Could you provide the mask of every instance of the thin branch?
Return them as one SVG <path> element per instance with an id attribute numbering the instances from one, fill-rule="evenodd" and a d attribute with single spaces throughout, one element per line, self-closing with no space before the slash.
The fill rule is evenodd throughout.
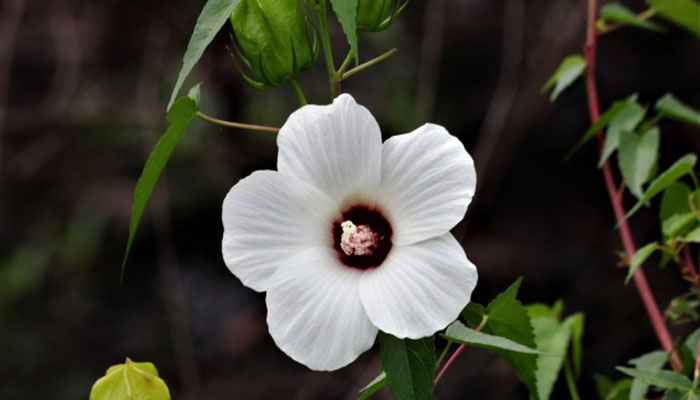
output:
<path id="1" fill-rule="evenodd" d="M 219 119 L 209 116 L 205 114 L 200 111 L 197 111 L 196 116 L 201 119 L 214 124 L 227 127 L 234 128 L 271 132 L 278 132 L 279 128 L 260 125 L 247 124 L 243 123 L 228 121 Z"/>
<path id="2" fill-rule="evenodd" d="M 634 280 L 641 299 L 645 307 L 657 337 L 663 349 L 671 354 L 671 367 L 677 371 L 682 368 L 682 364 L 674 348 L 670 334 L 655 300 L 642 269 L 637 269 L 634 274 Z M 597 0 L 588 0 L 587 39 L 584 49 L 587 66 L 586 73 L 586 88 L 591 122 L 595 123 L 600 117 L 600 113 L 595 79 L 596 43 L 596 31 L 595 24 L 597 12 Z M 636 250 L 627 221 L 623 219 L 625 214 L 621 199 L 618 195 L 611 168 L 607 161 L 602 168 L 607 189 L 616 220 L 621 221 L 619 225 L 619 233 L 629 260 L 633 259 Z M 603 143 L 603 131 L 598 131 L 597 136 L 601 150 Z"/>
<path id="3" fill-rule="evenodd" d="M 697 269 L 692 259 L 690 251 L 689 245 L 685 245 L 682 250 L 683 254 L 683 261 L 681 265 L 681 269 L 684 278 L 690 282 L 692 287 L 696 289 L 700 289 L 700 281 L 698 278 L 698 274 Z"/>
<path id="4" fill-rule="evenodd" d="M 596 28 L 596 35 L 600 36 L 611 32 L 626 26 L 629 26 L 629 24 L 618 23 L 613 24 L 600 28 Z M 637 15 L 637 19 L 640 21 L 644 21 L 649 19 L 656 14 L 656 10 L 651 8 Z"/>
<path id="5" fill-rule="evenodd" d="M 370 60 L 353 68 L 342 74 L 341 80 L 344 80 L 353 75 L 378 63 L 384 60 L 397 52 L 397 48 L 393 48 L 386 52 L 381 55 Z"/>
<path id="6" fill-rule="evenodd" d="M 307 101 L 305 96 L 301 88 L 295 79 L 292 79 L 288 81 L 288 82 L 291 87 L 295 93 L 299 102 L 300 106 L 303 106 L 307 104 Z"/>
<path id="7" fill-rule="evenodd" d="M 455 351 L 442 368 L 437 375 L 434 381 L 434 384 L 437 385 L 440 380 L 447 370 L 453 363 L 456 359 L 463 351 L 466 347 L 466 344 L 461 344 Z M 475 330 L 475 331 L 479 332 L 487 322 L 488 318 L 485 314 L 482 318 L 482 320 Z"/>

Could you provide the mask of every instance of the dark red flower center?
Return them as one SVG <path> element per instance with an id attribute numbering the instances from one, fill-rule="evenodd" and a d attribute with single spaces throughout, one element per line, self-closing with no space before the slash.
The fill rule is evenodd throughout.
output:
<path id="1" fill-rule="evenodd" d="M 392 247 L 392 237 L 393 231 L 391 225 L 378 208 L 362 204 L 355 204 L 342 212 L 342 218 L 333 222 L 332 229 L 334 247 L 341 262 L 349 267 L 365 270 L 379 266 L 386 258 Z"/>

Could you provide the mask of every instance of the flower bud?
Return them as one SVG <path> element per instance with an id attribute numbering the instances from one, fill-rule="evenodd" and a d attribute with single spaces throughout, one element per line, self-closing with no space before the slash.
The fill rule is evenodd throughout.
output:
<path id="1" fill-rule="evenodd" d="M 243 60 L 260 82 L 255 82 L 244 74 L 244 78 L 255 87 L 263 88 L 268 87 L 277 87 L 287 81 L 295 79 L 299 71 L 309 68 L 315 60 L 317 51 L 311 43 L 307 34 L 306 23 L 302 16 L 299 0 L 241 0 L 232 14 L 230 20 L 241 51 L 239 54 Z"/>
<path id="2" fill-rule="evenodd" d="M 356 22 L 358 31 L 376 32 L 388 28 L 392 23 L 399 11 L 399 0 L 359 0 L 358 4 Z"/>

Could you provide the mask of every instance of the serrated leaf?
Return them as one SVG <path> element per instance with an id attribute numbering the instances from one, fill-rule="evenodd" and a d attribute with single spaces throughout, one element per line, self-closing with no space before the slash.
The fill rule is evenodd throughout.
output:
<path id="1" fill-rule="evenodd" d="M 696 191 L 691 194 L 691 189 L 684 183 L 680 182 L 676 182 L 665 190 L 662 198 L 659 215 L 663 234 L 669 237 L 674 237 L 677 235 L 686 233 L 691 223 L 696 220 L 689 203 L 691 195 L 696 205 L 700 205 L 700 191 Z"/>
<path id="2" fill-rule="evenodd" d="M 434 337 L 430 337 L 416 340 L 408 339 L 399 339 L 383 332 L 379 332 L 380 351 L 382 362 L 382 366 L 392 393 L 396 400 L 412 400 L 431 399 L 434 387 L 435 353 Z"/>
<path id="3" fill-rule="evenodd" d="M 700 4 L 693 0 L 647 0 L 651 7 L 660 15 L 691 33 L 700 38 L 700 8 Z"/>
<path id="4" fill-rule="evenodd" d="M 449 341 L 485 348 L 491 350 L 503 350 L 511 352 L 530 354 L 545 354 L 551 356 L 555 356 L 517 343 L 502 337 L 483 333 L 467 327 L 461 321 L 456 321 L 449 325 L 445 333 L 440 335 Z"/>
<path id="5" fill-rule="evenodd" d="M 212 41 L 223 25 L 228 21 L 231 14 L 235 8 L 240 2 L 240 0 L 208 0 L 201 12 L 197 20 L 185 53 L 183 57 L 183 63 L 169 101 L 167 109 L 170 110 L 174 103 L 177 96 L 185 81 L 202 55 L 204 51 Z"/>
<path id="6" fill-rule="evenodd" d="M 569 158 L 574 153 L 584 144 L 594 137 L 596 133 L 604 129 L 617 114 L 631 102 L 636 102 L 637 96 L 638 95 L 634 94 L 624 100 L 614 102 L 609 109 L 604 112 L 595 123 L 590 126 L 584 135 L 570 151 L 565 158 Z"/>
<path id="7" fill-rule="evenodd" d="M 693 171 L 697 158 L 695 154 L 687 154 L 679 159 L 670 167 L 656 178 L 649 186 L 642 197 L 637 203 L 625 216 L 623 220 L 627 219 L 631 216 L 655 196 L 670 186 L 683 176 Z"/>
<path id="8" fill-rule="evenodd" d="M 580 372 L 581 350 L 581 339 L 583 332 L 584 316 L 579 313 L 568 317 L 564 322 L 560 322 L 563 302 L 559 299 L 551 308 L 543 304 L 533 304 L 526 307 L 532 323 L 538 350 L 552 354 L 560 355 L 563 357 L 553 357 L 541 356 L 537 357 L 537 369 L 536 373 L 538 394 L 541 400 L 548 400 L 565 361 L 565 356 L 571 343 L 572 349 L 572 358 L 574 362 L 574 375 L 578 376 Z"/>
<path id="9" fill-rule="evenodd" d="M 652 242 L 637 250 L 634 255 L 630 261 L 630 265 L 628 271 L 625 281 L 625 286 L 633 276 L 635 272 L 651 255 L 658 247 L 658 242 Z"/>
<path id="10" fill-rule="evenodd" d="M 562 324 L 557 320 L 549 317 L 537 317 L 532 319 L 532 323 L 538 350 L 552 354 L 560 355 L 562 357 L 549 357 L 541 356 L 537 358 L 537 388 L 540 400 L 548 400 L 563 365 L 571 336 L 571 331 L 569 327 Z"/>
<path id="11" fill-rule="evenodd" d="M 332 5 L 333 10 L 337 17 L 340 23 L 355 57 L 356 65 L 359 61 L 358 44 L 356 21 L 357 16 L 358 0 L 330 0 Z"/>
<path id="12" fill-rule="evenodd" d="M 671 94 L 667 93 L 656 102 L 655 109 L 658 113 L 666 117 L 685 122 L 691 123 L 700 126 L 700 112 L 693 108 L 681 102 Z M 700 25 L 699 21 L 697 25 Z"/>
<path id="13" fill-rule="evenodd" d="M 636 367 L 636 369 L 648 371 L 654 373 L 662 369 L 668 358 L 668 353 L 661 351 L 653 351 L 628 362 Z M 630 391 L 630 395 L 629 400 L 643 400 L 649 388 L 649 384 L 642 380 L 637 378 L 634 378 Z"/>
<path id="14" fill-rule="evenodd" d="M 630 192 L 638 198 L 643 197 L 643 192 L 642 185 L 649 179 L 655 164 L 658 157 L 659 141 L 659 132 L 658 128 L 652 128 L 638 134 L 631 131 L 622 131 L 620 135 L 620 140 L 618 157 L 619 167 L 622 175 L 626 182 Z"/>
<path id="15" fill-rule="evenodd" d="M 361 393 L 357 400 L 364 400 L 368 398 L 377 391 L 387 385 L 386 373 L 383 371 L 369 383 L 359 391 Z"/>
<path id="16" fill-rule="evenodd" d="M 603 149 L 598 165 L 599 169 L 609 157 L 619 146 L 621 133 L 624 131 L 633 131 L 642 120 L 647 110 L 635 101 L 631 101 L 626 103 L 624 107 L 612 118 L 608 126 L 605 137 Z"/>
<path id="17" fill-rule="evenodd" d="M 651 22 L 639 19 L 636 14 L 619 3 L 610 3 L 602 7 L 600 11 L 600 15 L 605 21 L 614 22 L 659 32 L 664 30 L 661 27 Z"/>
<path id="18" fill-rule="evenodd" d="M 487 315 L 487 321 L 481 332 L 506 338 L 527 347 L 532 348 L 536 347 L 529 315 L 516 296 L 523 278 L 519 278 L 512 285 L 490 302 L 486 309 L 481 308 L 482 315 L 476 317 L 463 314 L 469 325 L 475 328 L 481 321 L 483 315 Z M 494 350 L 503 359 L 516 374 L 518 378 L 528 389 L 535 400 L 537 389 L 536 384 L 536 356 L 530 354 L 516 353 L 506 351 Z M 468 305 L 465 311 L 470 311 L 477 315 L 480 310 L 478 305 L 471 308 Z"/>
<path id="19" fill-rule="evenodd" d="M 170 394 L 167 386 L 159 376 L 155 367 L 152 363 L 136 363 L 127 358 L 125 364 L 121 364 L 110 367 L 107 371 L 106 375 L 97 380 L 91 389 L 90 400 L 136 400 L 140 399 L 157 400 L 170 400 Z"/>
<path id="20" fill-rule="evenodd" d="M 555 87 L 550 96 L 550 101 L 554 101 L 562 91 L 572 84 L 576 79 L 582 75 L 586 67 L 585 59 L 580 54 L 574 54 L 566 57 L 557 68 L 554 73 L 544 85 L 541 89 L 542 94 L 553 86 Z"/>
<path id="21" fill-rule="evenodd" d="M 183 134 L 193 121 L 198 110 L 198 100 L 200 96 L 199 84 L 190 91 L 190 96 L 178 99 L 168 111 L 167 118 L 170 125 L 166 132 L 161 136 L 147 160 L 135 188 L 129 230 L 129 235 L 122 264 L 121 274 L 123 279 L 126 263 L 140 220 L 154 188 L 173 151 L 179 142 Z"/>
<path id="22" fill-rule="evenodd" d="M 651 385 L 664 389 L 672 389 L 689 390 L 692 386 L 692 382 L 685 376 L 672 371 L 664 370 L 653 372 L 637 369 L 622 367 L 615 367 L 620 371 L 628 375 L 641 380 Z"/>

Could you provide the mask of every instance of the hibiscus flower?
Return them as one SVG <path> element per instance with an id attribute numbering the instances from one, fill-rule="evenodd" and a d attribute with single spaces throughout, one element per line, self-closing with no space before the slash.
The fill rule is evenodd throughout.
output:
<path id="1" fill-rule="evenodd" d="M 256 171 L 233 186 L 223 202 L 223 258 L 229 269 L 249 288 L 266 293 L 267 321 L 272 339 L 288 356 L 314 370 L 334 370 L 349 364 L 373 345 L 379 329 L 400 338 L 420 338 L 430 336 L 454 320 L 469 300 L 477 281 L 477 270 L 450 231 L 463 217 L 474 193 L 476 177 L 472 159 L 460 141 L 438 125 L 426 124 L 410 133 L 391 137 L 383 143 L 378 123 L 367 109 L 357 104 L 350 95 L 342 94 L 330 106 L 307 105 L 292 113 L 279 132 L 277 170 Z"/>

